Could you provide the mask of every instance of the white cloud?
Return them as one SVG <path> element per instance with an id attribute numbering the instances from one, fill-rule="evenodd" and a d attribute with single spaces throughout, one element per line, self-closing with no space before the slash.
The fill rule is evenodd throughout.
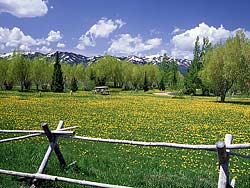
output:
<path id="1" fill-rule="evenodd" d="M 31 50 L 27 45 L 21 44 L 23 45 L 20 45 L 19 49 L 22 51 L 30 51 Z"/>
<path id="2" fill-rule="evenodd" d="M 42 45 L 46 45 L 49 46 L 50 44 L 50 42 L 49 42 L 43 38 L 41 39 L 36 39 L 36 45 L 38 46 Z"/>
<path id="3" fill-rule="evenodd" d="M 62 40 L 62 36 L 60 32 L 61 31 L 57 31 L 51 30 L 48 34 L 48 36 L 46 40 L 49 42 L 56 42 L 60 40 L 61 38 Z"/>
<path id="4" fill-rule="evenodd" d="M 20 47 L 18 46 L 22 45 L 29 47 L 27 46 L 32 46 L 36 45 L 36 40 L 31 37 L 32 36 L 26 35 L 19 29 L 20 28 L 15 27 L 12 29 L 4 28 L 0 27 L 0 39 L 1 43 L 5 44 L 6 47 Z"/>
<path id="5" fill-rule="evenodd" d="M 186 31 L 183 29 L 181 29 L 175 26 L 174 29 L 171 34 L 175 34 L 180 33 Z"/>
<path id="6" fill-rule="evenodd" d="M 6 12 L 11 14 L 17 17 L 33 17 L 42 16 L 46 14 L 48 10 L 48 8 L 45 1 L 39 0 L 0 0 L 0 13 L 2 12 Z"/>
<path id="7" fill-rule="evenodd" d="M 150 35 L 158 35 L 162 33 L 158 30 L 156 29 L 151 29 L 150 31 Z"/>
<path id="8" fill-rule="evenodd" d="M 129 34 L 121 34 L 118 39 L 112 41 L 112 42 L 108 50 L 109 53 L 116 54 L 128 55 L 135 54 L 135 55 L 140 53 L 141 52 L 142 52 L 156 48 L 160 46 L 162 42 L 162 39 L 160 38 L 154 38 L 150 39 L 145 42 L 143 42 L 142 38 L 139 36 L 135 37 L 131 37 L 131 35 Z"/>
<path id="9" fill-rule="evenodd" d="M 45 46 L 41 47 L 43 48 L 37 48 L 36 50 L 42 53 L 45 53 L 46 54 L 52 51 L 52 49 Z"/>
<path id="10" fill-rule="evenodd" d="M 5 48 L 6 47 L 2 44 L 0 44 L 0 50 L 4 50 Z"/>
<path id="11" fill-rule="evenodd" d="M 116 30 L 117 29 L 122 27 L 125 23 L 120 19 L 118 19 L 114 20 L 105 18 L 101 18 L 98 22 L 91 27 L 88 31 L 79 38 L 78 44 L 76 48 L 83 50 L 88 46 L 92 46 L 92 47 L 96 45 L 96 39 L 99 38 L 108 38 L 110 34 Z"/>
<path id="12" fill-rule="evenodd" d="M 57 44 L 57 48 L 65 48 L 66 45 L 63 43 L 58 42 L 60 43 Z"/>
<path id="13" fill-rule="evenodd" d="M 39 39 L 35 39 L 33 38 L 29 35 L 25 35 L 21 29 L 17 27 L 12 28 L 12 29 L 0 27 L 0 41 L 1 49 L 10 48 L 19 49 L 23 51 L 30 51 L 31 49 L 31 47 L 38 46 L 45 46 L 45 45 L 49 46 L 50 44 L 51 43 L 47 40 L 43 38 Z M 53 40 L 57 38 L 53 35 L 55 37 L 51 37 L 52 40 L 49 41 L 53 41 Z"/>
<path id="14" fill-rule="evenodd" d="M 171 51 L 171 55 L 176 57 L 192 59 L 193 57 L 193 50 L 195 41 L 198 35 L 199 36 L 201 40 L 203 37 L 208 37 L 211 43 L 214 44 L 218 43 L 218 42 L 226 40 L 229 37 L 233 35 L 233 31 L 230 31 L 226 29 L 221 25 L 220 27 L 216 28 L 212 26 L 208 26 L 207 24 L 203 23 L 196 27 L 186 31 L 180 34 L 178 34 L 172 37 L 171 41 L 172 47 Z"/>

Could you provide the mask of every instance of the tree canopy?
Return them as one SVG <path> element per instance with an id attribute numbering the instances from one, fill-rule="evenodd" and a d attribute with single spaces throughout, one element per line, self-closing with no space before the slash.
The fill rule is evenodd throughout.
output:
<path id="1" fill-rule="evenodd" d="M 249 40 L 246 39 L 244 34 L 242 31 L 238 31 L 235 37 L 228 38 L 224 44 L 219 44 L 210 49 L 205 55 L 204 60 L 204 67 L 202 71 L 200 76 L 206 85 L 210 87 L 210 88 L 216 95 L 220 96 L 222 102 L 226 101 L 225 100 L 226 94 L 232 87 L 235 90 L 239 90 L 243 92 L 249 92 L 249 88 L 250 62 L 249 55 L 250 51 L 249 44 Z"/>

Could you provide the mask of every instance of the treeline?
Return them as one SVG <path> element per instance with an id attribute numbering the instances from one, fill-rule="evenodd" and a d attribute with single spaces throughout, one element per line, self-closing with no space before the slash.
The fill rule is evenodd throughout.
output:
<path id="1" fill-rule="evenodd" d="M 61 69 L 63 77 L 63 84 L 64 90 L 69 89 L 75 91 L 79 88 L 79 84 L 83 90 L 91 90 L 96 86 L 107 85 L 116 88 L 121 88 L 125 90 L 137 90 L 142 89 L 146 91 L 150 89 L 157 88 L 163 90 L 167 87 L 173 89 L 181 89 L 184 85 L 184 78 L 178 70 L 177 62 L 173 61 L 169 64 L 165 53 L 162 63 L 158 67 L 152 64 L 138 65 L 125 61 L 121 61 L 111 56 L 107 55 L 86 67 L 82 64 L 76 64 L 72 66 L 66 63 L 61 64 Z M 0 59 L 0 85 L 2 89 L 11 90 L 13 86 L 20 85 L 20 91 L 30 90 L 34 85 L 37 90 L 53 90 L 52 85 L 56 59 L 50 60 L 42 56 L 35 57 L 34 59 L 25 58 L 21 53 L 15 52 L 10 59 Z"/>
<path id="2" fill-rule="evenodd" d="M 220 96 L 221 101 L 225 101 L 226 94 L 229 92 L 232 94 L 237 93 L 250 93 L 250 40 L 245 36 L 244 32 L 239 30 L 234 37 L 229 38 L 225 41 L 212 46 L 207 37 L 203 38 L 203 42 L 200 46 L 200 40 L 197 36 L 194 49 L 194 56 L 191 64 L 185 77 L 179 72 L 177 62 L 175 61 L 169 62 L 165 53 L 162 62 L 158 65 L 148 64 L 142 65 L 138 65 L 125 61 L 121 61 L 111 56 L 107 55 L 86 67 L 82 64 L 76 64 L 72 66 L 66 63 L 59 64 L 58 53 L 55 60 L 50 60 L 40 55 L 32 60 L 26 58 L 20 53 L 16 53 L 9 59 L 0 59 L 0 85 L 2 89 L 10 90 L 15 85 L 20 85 L 21 91 L 28 90 L 34 85 L 37 90 L 43 90 L 60 91 L 68 89 L 75 91 L 79 88 L 85 90 L 91 90 L 96 86 L 106 85 L 116 88 L 121 88 L 124 90 L 137 90 L 142 89 L 145 91 L 157 88 L 161 90 L 169 89 L 180 90 L 185 94 L 198 95 L 196 94 L 207 95 L 213 95 Z M 55 67 L 60 67 L 60 70 L 55 71 Z M 60 85 L 59 90 L 53 86 Z M 59 80 L 55 79 L 59 75 Z"/>

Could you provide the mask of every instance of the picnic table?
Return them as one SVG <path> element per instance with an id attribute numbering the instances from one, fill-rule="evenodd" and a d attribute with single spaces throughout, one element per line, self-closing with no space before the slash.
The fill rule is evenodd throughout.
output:
<path id="1" fill-rule="evenodd" d="M 110 91 L 108 86 L 97 86 L 99 87 L 94 87 L 96 88 L 92 91 L 96 94 L 97 93 L 106 94 L 110 94 Z"/>

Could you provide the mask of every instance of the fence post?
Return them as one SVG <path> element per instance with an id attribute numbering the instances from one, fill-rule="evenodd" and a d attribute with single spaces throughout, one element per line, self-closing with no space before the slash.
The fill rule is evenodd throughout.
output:
<path id="1" fill-rule="evenodd" d="M 226 146 L 232 144 L 233 136 L 230 134 L 226 134 L 225 137 L 225 142 Z M 236 183 L 236 180 L 234 179 L 233 178 L 230 184 L 231 187 L 234 188 Z M 230 151 L 230 149 L 225 149 L 227 150 L 225 151 L 229 153 Z M 230 156 L 228 153 L 228 164 L 229 162 Z"/>
<path id="2" fill-rule="evenodd" d="M 229 155 L 230 154 L 226 153 L 230 151 L 227 148 L 226 150 L 226 145 L 230 145 L 232 141 L 232 135 L 228 134 L 226 134 L 225 137 L 225 142 L 223 141 L 219 141 L 216 143 L 217 153 L 218 151 L 219 169 L 219 173 L 218 188 L 228 188 L 230 187 L 229 180 L 229 171 L 228 167 L 229 159 Z"/>
<path id="3" fill-rule="evenodd" d="M 65 166 L 66 164 L 66 163 L 61 152 L 57 143 L 56 144 L 57 138 L 57 137 L 52 134 L 49 128 L 47 123 L 42 123 L 41 126 L 43 129 L 50 143 L 46 153 L 40 166 L 37 172 L 39 174 L 43 174 L 45 170 L 47 164 L 50 156 L 53 150 L 54 150 L 56 154 L 61 166 Z M 57 127 L 57 130 L 61 129 L 63 127 L 64 123 L 63 121 L 60 121 Z M 31 188 L 35 188 L 37 183 L 37 179 L 34 179 L 32 182 Z"/>
<path id="4" fill-rule="evenodd" d="M 47 123 L 43 123 L 45 124 L 42 124 L 42 127 L 46 135 L 47 136 L 51 146 L 52 150 L 54 149 L 56 155 L 59 161 L 61 166 L 65 166 L 66 164 L 66 163 L 62 154 L 59 148 L 59 146 L 56 142 L 57 140 L 56 136 L 53 135 L 50 130 Z M 63 123 L 59 122 L 59 124 L 57 128 L 57 130 L 62 128 L 63 124 Z"/>

